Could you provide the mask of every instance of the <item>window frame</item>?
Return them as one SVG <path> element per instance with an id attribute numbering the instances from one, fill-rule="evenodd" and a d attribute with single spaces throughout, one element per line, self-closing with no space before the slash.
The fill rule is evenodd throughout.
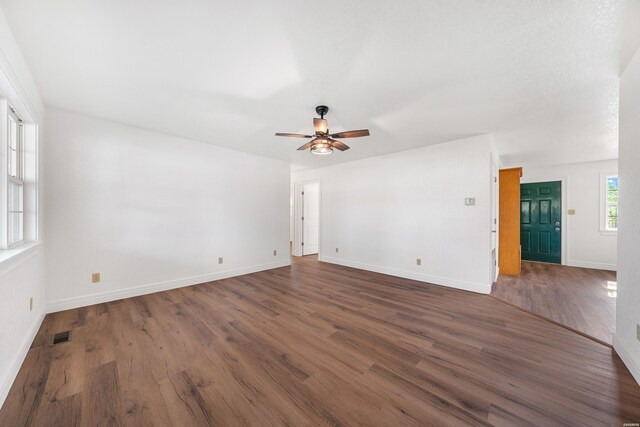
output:
<path id="1" fill-rule="evenodd" d="M 32 253 L 42 244 L 41 235 L 43 220 L 41 213 L 43 198 L 41 189 L 42 167 L 40 161 L 40 148 L 39 137 L 43 111 L 37 97 L 32 99 L 28 95 L 13 77 L 8 75 L 0 68 L 0 270 Z M 11 110 L 22 122 L 21 149 L 22 157 L 21 161 L 22 195 L 21 201 L 17 199 L 19 188 L 15 189 L 8 181 L 9 169 L 8 149 L 7 145 L 11 130 L 8 115 Z M 8 241 L 8 220 L 11 215 L 22 234 L 22 240 L 13 242 L 9 248 Z M 22 209 L 21 222 L 17 216 L 8 214 L 10 194 L 15 197 L 16 205 Z M 15 240 L 21 236 L 14 235 Z"/>
<path id="2" fill-rule="evenodd" d="M 27 165 L 29 144 L 27 140 L 27 129 L 19 114 L 6 98 L 0 98 L 0 251 L 9 253 L 13 249 L 21 247 L 29 240 L 33 233 L 27 233 L 27 212 L 33 202 L 29 197 L 33 198 L 31 194 L 32 188 L 30 181 L 33 177 L 29 178 L 33 172 L 29 172 Z"/>
<path id="3" fill-rule="evenodd" d="M 609 206 L 613 205 L 618 206 L 619 201 L 611 202 L 608 199 L 608 180 L 611 178 L 618 178 L 618 193 L 619 191 L 619 177 L 618 173 L 607 173 L 600 175 L 601 179 L 600 200 L 600 234 L 606 234 L 617 235 L 619 228 L 610 228 L 608 224 L 608 212 Z"/>
<path id="4" fill-rule="evenodd" d="M 13 248 L 24 243 L 25 229 L 24 193 L 25 189 L 25 178 L 24 174 L 25 168 L 25 153 L 24 126 L 22 121 L 16 113 L 14 108 L 9 106 L 7 113 L 7 177 L 6 198 L 7 216 L 5 232 L 6 238 L 6 248 Z M 16 160 L 15 165 L 16 171 L 15 176 L 11 174 L 9 166 L 10 160 L 11 142 L 11 120 L 15 123 L 16 128 L 15 153 Z M 10 188 L 11 185 L 18 187 L 20 194 L 20 205 L 19 210 L 9 211 L 11 193 Z M 10 241 L 10 236 L 13 236 L 11 221 L 11 214 L 19 213 L 21 216 L 19 234 L 21 239 Z"/>

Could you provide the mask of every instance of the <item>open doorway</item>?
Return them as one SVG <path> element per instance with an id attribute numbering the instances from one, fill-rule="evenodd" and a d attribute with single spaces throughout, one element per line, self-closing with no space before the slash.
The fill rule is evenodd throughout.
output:
<path id="1" fill-rule="evenodd" d="M 297 256 L 317 255 L 320 251 L 320 213 L 321 193 L 320 181 L 316 180 L 312 181 L 307 181 L 294 184 L 293 211 L 293 232 L 292 255 Z"/>
<path id="2" fill-rule="evenodd" d="M 302 256 L 310 255 L 318 253 L 319 243 L 319 183 L 304 184 L 302 195 L 302 210 L 303 214 L 302 221 Z"/>
<path id="3" fill-rule="evenodd" d="M 556 175 L 556 179 L 528 180 L 514 186 L 514 193 L 519 190 L 517 200 L 519 204 L 514 225 L 519 225 L 520 248 L 521 258 L 518 262 L 522 270 L 513 276 L 501 273 L 491 292 L 493 296 L 604 344 L 610 346 L 615 332 L 615 314 L 617 293 L 616 272 L 581 266 L 571 266 L 567 245 L 569 218 L 574 220 L 573 227 L 579 229 L 581 241 L 590 241 L 584 236 L 586 232 L 577 221 L 590 221 L 597 228 L 597 214 L 591 215 L 585 210 L 579 210 L 583 217 L 567 216 L 576 214 L 576 209 L 567 209 L 569 197 L 568 178 Z M 573 203 L 590 197 L 586 194 L 572 197 Z M 599 188 L 594 185 L 592 192 Z"/>

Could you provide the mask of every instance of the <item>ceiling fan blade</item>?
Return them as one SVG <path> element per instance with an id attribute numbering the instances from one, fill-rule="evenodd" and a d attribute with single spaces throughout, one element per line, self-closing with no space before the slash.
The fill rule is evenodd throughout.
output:
<path id="1" fill-rule="evenodd" d="M 333 147 L 341 151 L 345 151 L 351 148 L 347 145 L 341 142 L 330 138 L 331 139 L 329 139 Z"/>
<path id="2" fill-rule="evenodd" d="M 325 134 L 328 132 L 328 128 L 327 121 L 324 119 L 313 118 L 313 122 L 314 130 L 319 133 Z"/>
<path id="3" fill-rule="evenodd" d="M 329 135 L 330 137 L 335 138 L 351 138 L 358 137 L 369 136 L 370 134 L 368 129 L 365 129 L 361 130 L 357 130 L 347 131 L 336 133 Z"/>
<path id="4" fill-rule="evenodd" d="M 289 137 L 304 138 L 311 138 L 314 136 L 310 135 L 308 135 L 289 133 L 278 133 L 280 132 L 274 134 L 277 136 Z"/>
<path id="5" fill-rule="evenodd" d="M 296 150 L 300 151 L 303 151 L 309 149 L 313 143 L 314 143 L 315 139 L 301 146 Z"/>

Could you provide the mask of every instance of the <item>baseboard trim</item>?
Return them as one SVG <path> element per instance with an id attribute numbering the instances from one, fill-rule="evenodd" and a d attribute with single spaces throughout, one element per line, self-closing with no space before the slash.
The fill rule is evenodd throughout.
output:
<path id="1" fill-rule="evenodd" d="M 42 313 L 37 319 L 33 325 L 28 335 L 25 339 L 18 353 L 11 366 L 9 374 L 2 385 L 0 392 L 0 408 L 2 407 L 7 397 L 21 367 L 34 340 L 36 335 L 40 328 L 46 313 Z"/>
<path id="2" fill-rule="evenodd" d="M 132 287 L 124 289 L 104 292 L 83 296 L 56 300 L 47 302 L 46 312 L 51 313 L 76 308 L 122 299 L 199 284 L 257 272 L 291 265 L 291 260 L 287 259 L 274 262 L 208 274 L 161 282 Z"/>
<path id="3" fill-rule="evenodd" d="M 604 263 L 592 262 L 573 260 L 568 260 L 567 263 L 568 266 L 584 268 L 604 270 L 617 271 L 617 265 L 615 264 Z"/>
<path id="4" fill-rule="evenodd" d="M 414 280 L 442 286 L 453 288 L 484 294 L 490 294 L 491 290 L 491 285 L 485 285 L 477 283 L 461 281 L 437 276 L 422 274 L 394 268 L 374 265 L 348 260 L 323 256 L 319 257 L 319 261 L 360 269 Z"/>
<path id="5" fill-rule="evenodd" d="M 613 339 L 613 348 L 629 370 L 632 375 L 638 384 L 640 385 L 640 363 L 633 359 L 632 354 L 624 345 L 615 333 Z"/>

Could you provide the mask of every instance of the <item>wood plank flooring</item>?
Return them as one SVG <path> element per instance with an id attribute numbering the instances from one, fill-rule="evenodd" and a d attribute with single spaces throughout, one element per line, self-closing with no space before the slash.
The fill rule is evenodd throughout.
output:
<path id="1" fill-rule="evenodd" d="M 311 256 L 295 260 L 293 266 L 185 288 L 47 315 L 0 413 L 1 426 L 82 426 L 333 425 L 474 425 L 614 425 L 640 421 L 640 389 L 613 350 L 490 297 L 318 262 Z M 54 333 L 72 329 L 72 341 L 51 347 L 47 344 Z"/>
<path id="2" fill-rule="evenodd" d="M 556 321 L 607 343 L 611 344 L 615 330 L 617 284 L 616 273 L 611 271 L 571 267 L 553 264 L 522 261 L 521 276 L 500 276 L 492 291 L 492 295 L 502 300 Z"/>

